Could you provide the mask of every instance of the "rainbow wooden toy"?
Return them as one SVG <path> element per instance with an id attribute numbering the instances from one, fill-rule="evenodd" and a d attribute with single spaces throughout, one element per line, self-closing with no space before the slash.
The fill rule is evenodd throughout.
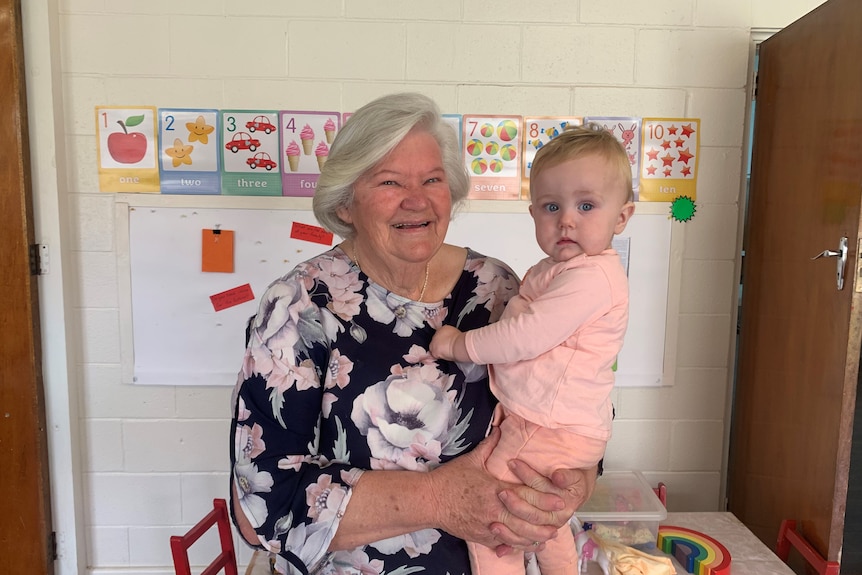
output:
<path id="1" fill-rule="evenodd" d="M 658 529 L 657 546 L 662 552 L 673 555 L 686 571 L 695 575 L 730 575 L 731 556 L 727 549 L 720 543 L 707 535 L 697 531 L 681 527 L 662 525 Z"/>

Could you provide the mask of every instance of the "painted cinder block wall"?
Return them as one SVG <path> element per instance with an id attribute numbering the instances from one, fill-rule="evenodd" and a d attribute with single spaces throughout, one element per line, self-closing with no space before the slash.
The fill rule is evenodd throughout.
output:
<path id="1" fill-rule="evenodd" d="M 747 90 L 753 31 L 779 29 L 820 4 L 822 0 L 534 0 L 445 0 L 438 2 L 363 0 L 288 2 L 281 0 L 29 0 L 24 7 L 37 227 L 55 255 L 54 276 L 42 278 L 43 332 L 52 445 L 55 521 L 60 538 L 59 573 L 156 574 L 171 573 L 168 539 L 202 517 L 213 497 L 227 495 L 229 387 L 142 387 L 122 383 L 122 330 L 129 328 L 121 305 L 128 282 L 118 273 L 122 229 L 117 229 L 116 196 L 98 192 L 94 115 L 96 105 L 144 105 L 180 107 L 352 110 L 380 94 L 417 89 L 435 98 L 444 112 L 534 115 L 610 115 L 702 118 L 697 217 L 686 224 L 674 386 L 662 388 L 627 388 L 614 391 L 617 418 L 605 461 L 608 469 L 638 469 L 668 484 L 671 511 L 721 509 L 737 301 L 740 195 L 743 179 Z"/>

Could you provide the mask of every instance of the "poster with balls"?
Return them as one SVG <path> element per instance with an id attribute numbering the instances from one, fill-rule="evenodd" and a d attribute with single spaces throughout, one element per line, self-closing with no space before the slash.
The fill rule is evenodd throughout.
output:
<path id="1" fill-rule="evenodd" d="M 696 187 L 698 168 L 700 120 L 688 118 L 642 118 L 642 147 L 639 201 L 670 202 L 681 196 L 686 196 L 692 200 L 696 200 Z"/>
<path id="2" fill-rule="evenodd" d="M 641 119 L 633 117 L 597 116 L 585 118 L 585 122 L 596 124 L 613 134 L 622 145 L 628 157 L 632 175 L 632 185 L 635 201 L 639 201 L 639 185 L 641 150 Z"/>
<path id="3" fill-rule="evenodd" d="M 156 127 L 156 107 L 126 107 L 100 106 L 95 108 L 99 181 L 100 190 L 104 192 L 160 192 L 159 173 L 157 162 Z"/>
<path id="4" fill-rule="evenodd" d="M 465 165 L 471 178 L 468 197 L 472 199 L 484 199 L 515 200 L 520 199 L 521 175 L 520 151 L 521 147 L 521 116 L 464 115 L 462 122 L 463 135 L 462 139 Z"/>
<path id="5" fill-rule="evenodd" d="M 524 130 L 522 160 L 522 174 L 521 195 L 523 199 L 529 199 L 529 178 L 532 162 L 538 150 L 564 130 L 568 125 L 577 126 L 582 124 L 582 117 L 556 117 L 544 116 L 542 117 L 525 117 L 524 122 Z"/>

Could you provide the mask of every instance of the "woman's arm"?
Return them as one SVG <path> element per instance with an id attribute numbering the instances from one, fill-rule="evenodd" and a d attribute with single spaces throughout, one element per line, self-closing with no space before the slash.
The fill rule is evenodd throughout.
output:
<path id="1" fill-rule="evenodd" d="M 573 513 L 589 497 L 595 482 L 595 470 L 557 470 L 550 478 L 542 476 L 522 461 L 513 461 L 512 469 L 525 485 L 512 484 L 497 480 L 485 471 L 483 463 L 499 440 L 499 430 L 495 427 L 490 436 L 478 445 L 476 449 L 428 473 L 397 471 L 366 471 L 353 490 L 353 495 L 329 550 L 351 548 L 385 538 L 428 528 L 439 528 L 457 537 L 498 549 L 503 554 L 508 548 L 535 549 L 533 542 L 543 542 L 555 536 L 557 529 L 568 522 Z"/>

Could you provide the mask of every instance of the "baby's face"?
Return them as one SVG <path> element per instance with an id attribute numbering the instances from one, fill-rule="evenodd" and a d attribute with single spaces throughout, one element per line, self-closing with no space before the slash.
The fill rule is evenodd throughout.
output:
<path id="1" fill-rule="evenodd" d="M 582 254 L 595 255 L 610 247 L 613 236 L 623 231 L 634 210 L 634 204 L 628 201 L 624 180 L 618 169 L 601 155 L 590 154 L 543 169 L 531 182 L 531 201 L 530 212 L 534 220 L 537 241 L 542 250 L 555 261 L 562 262 Z"/>

